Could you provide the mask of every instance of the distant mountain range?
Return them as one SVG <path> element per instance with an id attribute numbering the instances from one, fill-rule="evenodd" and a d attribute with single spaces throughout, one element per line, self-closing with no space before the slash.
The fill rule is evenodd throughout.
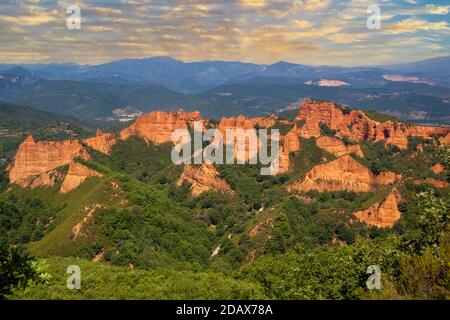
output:
<path id="1" fill-rule="evenodd" d="M 0 100 L 30 106 L 41 110 L 75 117 L 82 120 L 113 121 L 132 120 L 134 115 L 154 110 L 176 110 L 182 106 L 187 110 L 200 110 L 205 117 L 218 119 L 224 116 L 234 116 L 238 114 L 253 116 L 279 112 L 298 106 L 299 101 L 306 98 L 327 99 L 356 108 L 376 110 L 408 120 L 427 122 L 450 123 L 450 57 L 437 58 L 414 63 L 387 66 L 346 68 L 342 67 L 316 67 L 280 62 L 270 65 L 260 65 L 236 62 L 212 61 L 185 63 L 166 56 L 146 59 L 128 59 L 97 65 L 57 64 L 11 65 L 0 65 Z"/>
<path id="2" fill-rule="evenodd" d="M 396 71 L 405 77 L 424 79 L 430 83 L 443 86 L 450 86 L 450 57 L 436 58 L 413 63 L 375 67 L 356 67 L 352 68 L 323 66 L 316 67 L 290 63 L 282 61 L 271 65 L 262 65 L 238 62 L 214 61 L 193 62 L 187 63 L 168 57 L 154 57 L 145 59 L 126 59 L 98 65 L 80 65 L 71 63 L 63 64 L 39 64 L 21 65 L 26 69 L 31 71 L 38 77 L 49 80 L 69 80 L 87 82 L 126 84 L 159 85 L 177 91 L 189 93 L 204 91 L 218 85 L 230 83 L 251 82 L 255 79 L 262 78 L 270 79 L 272 83 L 303 83 L 307 81 L 317 81 L 323 79 L 343 81 L 354 87 L 378 87 L 390 82 L 382 76 Z M 0 70 L 10 69 L 18 65 L 0 65 Z"/>

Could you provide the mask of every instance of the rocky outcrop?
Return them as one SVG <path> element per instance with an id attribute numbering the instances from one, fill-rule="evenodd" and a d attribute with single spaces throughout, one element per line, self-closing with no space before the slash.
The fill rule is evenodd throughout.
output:
<path id="1" fill-rule="evenodd" d="M 306 192 L 312 190 L 336 192 L 344 190 L 358 192 L 369 192 L 378 186 L 382 186 L 392 184 L 400 180 L 401 176 L 391 172 L 382 172 L 378 175 L 374 175 L 368 168 L 361 164 L 349 155 L 345 155 L 337 159 L 327 163 L 318 165 L 310 170 L 302 181 L 296 182 L 288 187 L 288 191 L 301 191 Z"/>
<path id="2" fill-rule="evenodd" d="M 249 120 L 252 122 L 254 127 L 266 128 L 270 128 L 274 126 L 277 122 L 278 118 L 273 114 L 268 117 L 260 117 L 250 118 Z"/>
<path id="3" fill-rule="evenodd" d="M 336 138 L 325 136 L 319 137 L 316 141 L 316 145 L 320 148 L 328 152 L 333 154 L 338 157 L 348 154 L 354 153 L 360 157 L 364 157 L 364 155 L 359 145 L 359 144 L 350 145 L 345 144 L 342 140 Z"/>
<path id="4" fill-rule="evenodd" d="M 272 218 L 267 218 L 269 219 L 265 220 L 258 224 L 249 231 L 249 236 L 253 238 L 255 237 L 265 230 L 272 230 L 274 226 L 274 222 Z"/>
<path id="5" fill-rule="evenodd" d="M 114 134 L 108 133 L 104 133 L 97 129 L 96 136 L 83 140 L 83 142 L 93 149 L 100 152 L 105 154 L 109 154 L 112 146 L 117 142 L 117 138 Z"/>
<path id="6" fill-rule="evenodd" d="M 137 118 L 136 122 L 127 128 L 121 131 L 120 135 L 120 139 L 125 140 L 133 136 L 137 136 L 155 144 L 163 144 L 172 141 L 172 133 L 177 129 L 187 129 L 193 126 L 194 121 L 201 121 L 204 123 L 199 112 L 187 113 L 182 110 L 176 112 L 170 112 L 156 111 Z"/>
<path id="7" fill-rule="evenodd" d="M 417 185 L 422 184 L 422 183 L 431 185 L 437 188 L 445 188 L 449 186 L 449 184 L 447 181 L 433 178 L 425 178 L 421 179 L 418 179 L 413 181 L 413 183 Z"/>
<path id="8" fill-rule="evenodd" d="M 301 150 L 300 141 L 299 137 L 297 124 L 294 124 L 294 126 L 286 135 L 282 137 L 282 146 L 280 147 L 279 162 L 279 174 L 285 173 L 291 170 L 289 154 L 294 152 L 298 152 Z"/>
<path id="9" fill-rule="evenodd" d="M 35 142 L 33 138 L 30 135 L 19 147 L 18 151 L 16 154 L 14 162 L 9 172 L 9 176 L 10 182 L 25 187 L 30 186 L 30 180 L 42 174 L 46 173 L 59 167 L 71 163 L 74 158 L 79 157 L 86 159 L 88 158 L 88 154 L 80 143 L 75 140 L 70 140 L 59 142 Z"/>
<path id="10" fill-rule="evenodd" d="M 51 170 L 49 171 L 41 174 L 37 176 L 31 176 L 26 179 L 24 184 L 21 186 L 24 187 L 36 188 L 41 187 L 50 187 L 55 185 L 59 183 L 63 180 L 64 176 L 64 174 L 63 173 L 56 170 Z"/>
<path id="11" fill-rule="evenodd" d="M 445 171 L 443 170 L 445 170 L 443 165 L 439 163 L 435 164 L 435 165 L 431 167 L 431 169 L 435 174 L 439 174 L 443 172 Z"/>
<path id="12" fill-rule="evenodd" d="M 199 167 L 195 167 L 190 165 L 185 165 L 183 172 L 180 178 L 177 182 L 177 186 L 181 186 L 185 181 L 191 184 L 191 194 L 194 196 L 198 196 L 203 193 L 209 191 L 214 191 L 226 193 L 233 193 L 233 191 L 226 181 L 220 177 L 220 174 L 214 166 L 206 163 Z"/>
<path id="13" fill-rule="evenodd" d="M 85 227 L 91 222 L 94 216 L 96 210 L 102 207 L 100 204 L 96 204 L 89 207 L 84 207 L 84 211 L 86 214 L 84 218 L 72 228 L 72 239 L 75 240 L 80 237 L 85 235 L 83 231 L 84 231 Z"/>
<path id="14" fill-rule="evenodd" d="M 102 177 L 102 174 L 85 166 L 81 164 L 76 162 L 72 162 L 69 166 L 68 172 L 61 186 L 60 192 L 66 193 L 71 191 L 75 189 L 83 183 L 87 178 L 92 177 Z"/>
<path id="15" fill-rule="evenodd" d="M 217 128 L 222 134 L 224 144 L 226 144 L 229 140 L 233 140 L 234 146 L 234 151 L 235 159 L 239 161 L 246 162 L 253 158 L 257 157 L 258 149 L 258 143 L 256 131 L 252 132 L 246 130 L 255 129 L 254 121 L 251 120 L 241 115 L 236 118 L 222 118 L 222 119 Z M 256 138 L 254 143 L 251 143 L 250 138 L 246 137 L 240 136 L 241 139 L 238 138 L 238 132 L 240 132 L 236 130 L 241 130 L 245 133 L 250 134 L 248 135 Z M 234 132 L 234 140 L 230 137 L 227 138 L 227 132 Z M 237 150 L 245 150 L 245 154 L 240 154 Z"/>
<path id="16" fill-rule="evenodd" d="M 441 137 L 439 141 L 440 141 L 441 144 L 446 144 L 450 145 L 450 133 L 448 133 L 445 137 Z"/>
<path id="17" fill-rule="evenodd" d="M 367 209 L 354 212 L 355 217 L 369 225 L 375 226 L 380 228 L 391 227 L 401 218 L 401 213 L 398 208 L 398 204 L 401 200 L 401 196 L 399 192 L 396 188 L 393 188 L 387 197 L 383 201 L 375 203 Z"/>
<path id="18" fill-rule="evenodd" d="M 320 123 L 326 124 L 331 129 L 336 131 L 336 136 L 341 137 L 347 137 L 357 141 L 365 141 L 369 140 L 378 141 L 384 141 L 389 144 L 393 144 L 402 149 L 406 149 L 408 145 L 408 136 L 416 136 L 424 138 L 429 138 L 446 135 L 450 132 L 450 128 L 440 127 L 417 126 L 400 122 L 387 121 L 382 123 L 373 120 L 366 116 L 362 110 L 353 110 L 338 106 L 332 103 L 312 100 L 307 100 L 302 104 L 297 120 L 305 122 L 299 131 L 301 136 L 307 138 L 321 136 Z"/>

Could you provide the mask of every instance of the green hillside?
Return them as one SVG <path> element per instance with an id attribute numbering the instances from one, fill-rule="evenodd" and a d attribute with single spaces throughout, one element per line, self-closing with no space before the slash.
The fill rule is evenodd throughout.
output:
<path id="1" fill-rule="evenodd" d="M 426 183 L 412 183 L 416 179 L 431 178 L 445 179 L 445 174 L 435 174 L 428 169 L 438 161 L 444 161 L 430 140 L 410 139 L 408 149 L 400 151 L 379 143 L 360 143 L 366 158 L 354 157 L 373 171 L 391 170 L 403 175 L 404 181 L 396 185 L 402 197 L 399 207 L 403 217 L 390 229 L 379 229 L 355 220 L 352 212 L 363 209 L 383 200 L 392 187 L 381 188 L 369 193 L 312 191 L 298 195 L 288 193 L 285 186 L 302 177 L 313 166 L 336 157 L 316 147 L 315 139 L 302 139 L 302 152 L 292 154 L 293 172 L 277 176 L 261 176 L 258 166 L 227 165 L 217 167 L 222 176 L 235 191 L 232 196 L 208 191 L 196 198 L 190 195 L 189 184 L 176 185 L 183 169 L 170 162 L 170 145 L 154 145 L 136 137 L 114 144 L 109 157 L 91 150 L 91 160 L 81 162 L 103 174 L 102 178 L 89 178 L 77 189 L 66 194 L 59 193 L 59 185 L 48 188 L 23 189 L 15 186 L 0 195 L 0 242 L 14 244 L 40 259 L 48 259 L 47 272 L 53 276 L 49 283 L 32 286 L 27 292 L 17 291 L 10 298 L 65 299 L 168 299 L 176 298 L 211 299 L 221 298 L 320 299 L 413 298 L 430 299 L 441 298 L 448 294 L 445 280 L 449 269 L 440 263 L 447 258 L 448 229 L 445 221 L 449 206 L 450 191 L 449 187 L 439 189 Z M 377 264 L 382 267 L 386 288 L 376 294 L 367 290 L 365 285 L 367 265 Z M 83 289 L 74 293 L 65 289 L 65 270 L 70 263 L 80 265 L 83 270 Z M 423 271 L 433 267 L 438 273 L 430 279 Z M 426 293 L 415 289 L 416 281 L 426 287 Z M 411 272 L 417 274 L 413 281 L 406 276 Z M 416 151 L 419 142 L 423 147 L 423 154 Z"/>

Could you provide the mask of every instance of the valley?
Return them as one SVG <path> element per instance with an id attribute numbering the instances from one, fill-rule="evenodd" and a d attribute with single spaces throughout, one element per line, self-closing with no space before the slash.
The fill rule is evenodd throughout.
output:
<path id="1" fill-rule="evenodd" d="M 10 148 L 2 176 L 1 211 L 1 241 L 23 248 L 35 256 L 47 259 L 47 269 L 54 277 L 46 284 L 35 284 L 27 292 L 15 291 L 10 298 L 117 299 L 229 298 L 234 299 L 260 298 L 279 299 L 355 299 L 378 298 L 363 288 L 366 267 L 376 262 L 382 265 L 390 282 L 381 297 L 442 297 L 437 293 L 420 294 L 402 278 L 408 268 L 428 254 L 430 243 L 445 247 L 445 229 L 440 229 L 433 240 L 428 240 L 423 228 L 424 201 L 437 201 L 441 206 L 436 213 L 446 215 L 449 207 L 448 158 L 444 157 L 450 129 L 446 127 L 415 125 L 371 112 L 353 109 L 327 101 L 305 100 L 297 107 L 295 116 L 288 120 L 276 116 L 223 118 L 219 121 L 206 118 L 199 112 L 175 111 L 154 111 L 140 116 L 131 124 L 115 131 L 104 131 L 58 140 L 46 137 L 36 138 L 32 127 L 22 129 L 30 134 Z M 169 157 L 173 146 L 171 135 L 176 128 L 193 130 L 195 121 L 202 123 L 204 128 L 230 129 L 275 128 L 281 132 L 280 174 L 272 176 L 261 176 L 260 165 L 175 165 Z M 82 265 L 86 277 L 84 290 L 71 293 L 62 289 L 61 267 L 73 260 Z M 122 295 L 113 294 L 106 279 L 111 274 L 121 275 Z M 216 295 L 210 295 L 213 286 L 201 284 L 214 278 Z M 146 290 L 144 278 L 158 284 Z M 169 280 L 163 284 L 158 282 L 161 276 Z M 194 292 L 185 289 L 191 286 L 199 288 Z M 295 266 L 302 268 L 302 272 L 290 270 Z M 314 291 L 306 291 L 313 283 Z"/>

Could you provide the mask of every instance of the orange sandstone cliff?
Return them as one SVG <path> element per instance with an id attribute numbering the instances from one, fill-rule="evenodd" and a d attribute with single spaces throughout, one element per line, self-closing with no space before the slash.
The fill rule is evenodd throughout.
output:
<path id="1" fill-rule="evenodd" d="M 367 224 L 378 227 L 391 227 L 401 218 L 401 213 L 398 209 L 398 203 L 402 200 L 401 196 L 399 192 L 395 187 L 383 201 L 375 203 L 370 207 L 364 210 L 357 211 L 353 213 L 355 217 Z"/>
<path id="2" fill-rule="evenodd" d="M 61 166 L 71 163 L 75 157 L 88 158 L 88 154 L 80 143 L 75 140 L 71 140 L 59 142 L 35 142 L 33 138 L 30 136 L 20 145 L 16 154 L 14 162 L 9 172 L 9 178 L 11 183 L 15 183 L 23 187 L 29 186 L 31 181 L 39 175 L 44 174 Z"/>
<path id="3" fill-rule="evenodd" d="M 305 122 L 299 131 L 301 136 L 307 138 L 321 136 L 320 127 L 321 123 L 326 124 L 330 129 L 335 130 L 338 137 L 347 137 L 357 141 L 366 141 L 368 140 L 379 141 L 383 140 L 387 143 L 395 145 L 402 149 L 406 149 L 408 145 L 408 136 L 417 136 L 425 138 L 431 138 L 435 136 L 442 136 L 446 135 L 450 132 L 450 128 L 440 127 L 417 126 L 400 122 L 387 121 L 382 123 L 373 120 L 366 116 L 362 110 L 352 110 L 341 107 L 329 102 L 323 102 L 311 100 L 303 101 L 297 120 Z"/>
<path id="4" fill-rule="evenodd" d="M 181 110 L 177 112 L 170 112 L 156 111 L 140 117 L 129 127 L 121 131 L 120 137 L 123 141 L 133 136 L 137 136 L 142 138 L 155 144 L 162 144 L 172 141 L 172 134 L 175 129 L 187 129 L 193 126 L 194 121 L 202 121 L 200 113 L 197 112 L 187 113 Z"/>
<path id="5" fill-rule="evenodd" d="M 280 147 L 279 160 L 279 174 L 285 173 L 289 171 L 291 167 L 290 162 L 289 154 L 292 153 L 301 151 L 300 141 L 299 137 L 297 124 L 294 124 L 294 126 L 282 139 L 282 146 Z"/>
<path id="6" fill-rule="evenodd" d="M 220 174 L 214 166 L 206 163 L 199 167 L 195 167 L 190 165 L 185 165 L 183 172 L 180 178 L 177 183 L 178 186 L 181 186 L 185 181 L 191 184 L 191 194 L 194 196 L 198 196 L 203 193 L 209 191 L 215 191 L 227 193 L 233 193 L 233 191 L 226 181 L 220 177 Z"/>
<path id="7" fill-rule="evenodd" d="M 66 193 L 71 191 L 75 189 L 79 186 L 89 177 L 100 177 L 103 175 L 96 171 L 89 168 L 79 163 L 73 162 L 69 165 L 69 169 L 60 189 L 61 192 Z"/>
<path id="8" fill-rule="evenodd" d="M 360 157 L 364 157 L 364 155 L 359 145 L 360 144 L 351 145 L 347 145 L 341 140 L 333 137 L 323 136 L 316 139 L 316 145 L 320 148 L 339 157 L 348 154 L 354 153 Z"/>
<path id="9" fill-rule="evenodd" d="M 400 180 L 401 176 L 391 172 L 383 172 L 378 175 L 374 175 L 368 168 L 361 164 L 349 155 L 345 155 L 337 159 L 324 164 L 317 165 L 308 172 L 302 181 L 295 182 L 288 187 L 288 191 L 302 191 L 306 192 L 310 190 L 327 191 L 334 192 L 344 190 L 359 192 L 369 192 L 378 186 L 382 186 L 392 184 Z"/>
<path id="10" fill-rule="evenodd" d="M 255 129 L 255 122 L 250 119 L 248 119 L 244 116 L 241 115 L 236 118 L 222 118 L 217 128 L 221 132 L 223 136 L 223 142 L 225 145 L 227 141 L 227 131 L 233 130 L 235 134 L 234 143 L 234 151 L 235 159 L 242 161 L 248 161 L 253 158 L 257 157 L 258 149 L 258 144 L 257 135 L 254 135 L 256 138 L 255 144 L 251 144 L 250 139 L 245 137 L 241 139 L 236 138 L 237 132 L 236 130 L 242 130 L 245 132 L 250 134 L 251 132 L 246 130 Z M 242 155 L 238 153 L 238 150 L 245 150 L 245 154 Z"/>
<path id="11" fill-rule="evenodd" d="M 87 144 L 88 146 L 97 151 L 101 152 L 105 154 L 109 154 L 111 148 L 117 141 L 117 139 L 115 135 L 111 133 L 104 133 L 97 129 L 96 136 L 89 138 L 83 140 L 83 142 Z"/>

